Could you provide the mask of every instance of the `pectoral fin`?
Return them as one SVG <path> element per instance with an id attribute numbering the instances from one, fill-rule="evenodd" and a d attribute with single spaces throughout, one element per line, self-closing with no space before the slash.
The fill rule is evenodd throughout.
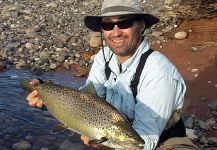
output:
<path id="1" fill-rule="evenodd" d="M 55 126 L 52 132 L 53 134 L 57 134 L 65 131 L 69 128 L 62 124 L 58 124 L 60 125 Z"/>
<path id="2" fill-rule="evenodd" d="M 101 139 L 97 139 L 91 140 L 90 139 L 89 144 L 99 144 L 104 142 L 108 140 L 107 138 L 103 137 Z"/>

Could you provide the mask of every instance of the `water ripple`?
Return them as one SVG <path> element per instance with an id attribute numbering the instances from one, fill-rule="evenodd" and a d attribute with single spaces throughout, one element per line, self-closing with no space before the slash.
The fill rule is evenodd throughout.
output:
<path id="1" fill-rule="evenodd" d="M 11 144 L 20 141 L 20 139 L 24 139 L 30 135 L 38 136 L 42 136 L 46 137 L 46 134 L 50 134 L 53 128 L 59 123 L 49 112 L 40 110 L 41 109 L 33 108 L 28 106 L 26 100 L 27 93 L 21 88 L 19 84 L 21 79 L 27 78 L 28 79 L 35 79 L 40 78 L 44 80 L 51 80 L 58 84 L 66 85 L 71 87 L 78 88 L 84 84 L 85 79 L 77 78 L 73 77 L 70 72 L 47 72 L 40 76 L 33 75 L 29 70 L 17 70 L 12 68 L 12 69 L 0 73 L 0 139 L 3 139 L 5 144 L 0 146 L 11 148 Z M 67 134 L 62 134 L 55 137 L 61 143 Z M 79 144 L 80 140 L 78 139 L 74 141 Z M 36 144 L 36 147 L 40 147 L 40 145 Z M 54 144 L 58 145 L 58 141 Z M 88 147 L 83 149 L 89 149 Z"/>

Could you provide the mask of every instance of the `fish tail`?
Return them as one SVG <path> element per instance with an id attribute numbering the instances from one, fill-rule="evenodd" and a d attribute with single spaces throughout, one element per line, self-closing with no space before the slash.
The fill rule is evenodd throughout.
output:
<path id="1" fill-rule="evenodd" d="M 31 81 L 27 79 L 22 79 L 20 82 L 20 86 L 25 90 L 31 92 L 34 90 L 36 89 L 32 86 L 34 85 L 31 85 L 30 81 L 31 83 Z"/>

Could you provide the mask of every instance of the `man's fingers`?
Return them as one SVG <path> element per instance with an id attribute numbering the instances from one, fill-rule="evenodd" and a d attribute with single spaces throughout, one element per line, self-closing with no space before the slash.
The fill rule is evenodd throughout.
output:
<path id="1" fill-rule="evenodd" d="M 38 108 L 42 108 L 43 104 L 42 100 L 38 100 L 36 103 L 36 107 Z"/>
<path id="2" fill-rule="evenodd" d="M 37 90 L 35 90 L 29 94 L 26 99 L 27 99 L 29 105 L 33 107 L 42 108 L 43 104 L 42 100 L 39 99 Z"/>
<path id="3" fill-rule="evenodd" d="M 37 90 L 35 90 L 29 94 L 26 99 L 29 101 L 30 101 L 37 96 L 38 93 Z"/>
<path id="4" fill-rule="evenodd" d="M 85 145 L 88 145 L 89 141 L 89 137 L 84 135 L 81 135 L 81 139 Z"/>
<path id="5" fill-rule="evenodd" d="M 34 79 L 29 83 L 34 86 L 35 86 L 39 84 L 39 80 L 35 79 Z"/>
<path id="6" fill-rule="evenodd" d="M 29 105 L 33 107 L 37 107 L 36 106 L 37 101 L 39 101 L 38 97 L 34 97 L 36 98 L 33 98 L 29 101 L 28 102 Z"/>

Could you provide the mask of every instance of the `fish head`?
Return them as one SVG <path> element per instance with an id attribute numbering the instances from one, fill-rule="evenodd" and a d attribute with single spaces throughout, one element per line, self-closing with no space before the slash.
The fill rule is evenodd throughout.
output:
<path id="1" fill-rule="evenodd" d="M 119 136 L 119 138 L 121 142 L 118 144 L 126 150 L 142 150 L 143 148 L 144 142 L 139 135 L 138 135 L 131 132 L 125 131 L 120 134 L 123 134 Z"/>
<path id="2" fill-rule="evenodd" d="M 124 128 L 122 127 L 124 126 L 112 125 L 108 131 L 107 129 L 107 136 L 109 140 L 111 146 L 110 147 L 122 149 L 127 150 L 142 150 L 145 143 L 144 141 L 133 128 L 129 125 Z"/>

